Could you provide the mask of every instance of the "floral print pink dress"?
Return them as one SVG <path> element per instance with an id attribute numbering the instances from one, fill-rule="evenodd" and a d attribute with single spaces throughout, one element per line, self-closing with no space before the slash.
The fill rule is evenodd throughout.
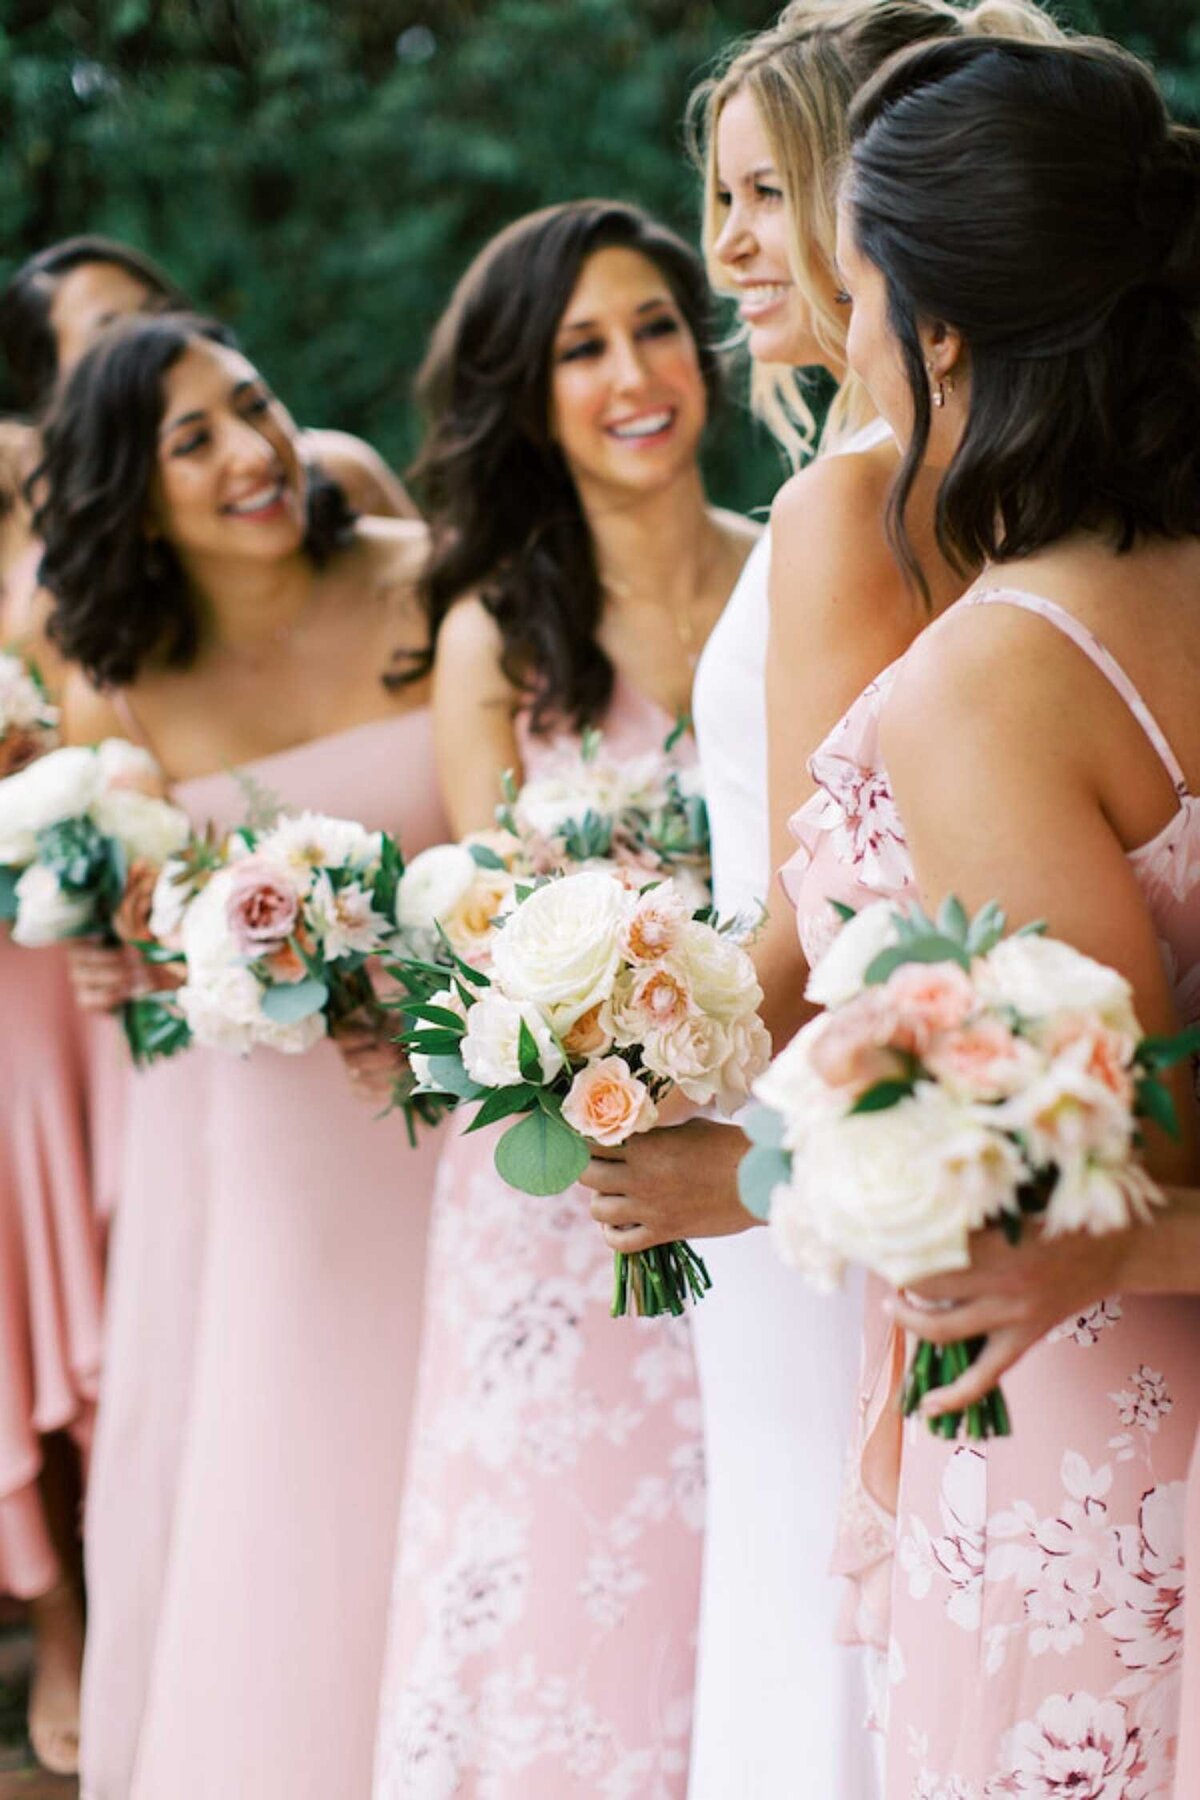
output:
<path id="1" fill-rule="evenodd" d="M 1058 1327 L 1004 1379 L 1015 1435 L 985 1444 L 945 1443 L 916 1420 L 902 1425 L 893 1400 L 903 1349 L 880 1324 L 867 1347 L 859 1463 L 843 1522 L 842 1566 L 857 1578 L 857 1628 L 888 1652 L 887 1800 L 1166 1800 L 1172 1793 L 1180 1707 L 1187 1473 L 1200 1411 L 1200 1299 L 1112 1297 Z M 784 872 L 807 955 L 815 960 L 837 927 L 829 899 L 858 904 L 914 891 L 911 863 L 878 748 L 879 718 L 899 665 L 895 663 L 859 698 L 811 761 L 819 790 L 792 820 L 800 848 Z M 1200 809 L 1162 732 L 1111 654 L 1071 615 L 1044 598 L 1005 589 L 973 592 L 961 605 L 1001 603 L 1027 609 L 1070 637 L 1124 696 L 1174 779 L 1180 807 L 1160 833 L 1130 857 L 1158 930 L 1184 1020 L 1200 1019 Z"/>
<path id="2" fill-rule="evenodd" d="M 506 1186 L 494 1169 L 495 1130 L 465 1136 L 459 1131 L 443 1155 L 436 1186 L 414 1427 L 402 1514 L 376 1757 L 375 1800 L 682 1800 L 686 1794 L 705 1501 L 699 1400 L 688 1321 L 611 1319 L 612 1259 L 578 1187 L 553 1200 L 533 1199 Z M 603 728 L 607 747 L 622 758 L 661 748 L 672 722 L 662 710 L 620 682 Z M 536 774 L 545 741 L 525 739 L 525 773 Z"/>

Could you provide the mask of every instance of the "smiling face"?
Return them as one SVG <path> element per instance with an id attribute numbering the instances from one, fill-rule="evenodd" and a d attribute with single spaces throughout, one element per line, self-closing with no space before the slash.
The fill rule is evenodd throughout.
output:
<path id="1" fill-rule="evenodd" d="M 693 465 L 706 419 L 706 394 L 696 344 L 664 275 L 644 254 L 622 246 L 598 250 L 587 259 L 560 320 L 551 353 L 550 430 L 581 492 L 591 485 L 649 491 L 674 480 L 685 466 Z"/>
<path id="2" fill-rule="evenodd" d="M 68 374 L 107 326 L 118 319 L 157 310 L 161 301 L 144 283 L 118 265 L 102 262 L 86 262 L 68 271 L 56 284 L 48 313 L 56 342 L 59 374 Z"/>
<path id="3" fill-rule="evenodd" d="M 738 296 L 739 316 L 747 328 L 747 348 L 754 361 L 799 367 L 826 363 L 828 358 L 815 336 L 810 305 L 796 279 L 790 251 L 795 226 L 785 197 L 783 181 L 754 97 L 744 88 L 732 94 L 721 109 L 715 132 L 716 181 L 714 195 L 720 225 L 711 252 Z"/>
<path id="4" fill-rule="evenodd" d="M 197 338 L 168 371 L 163 382 L 164 403 L 159 433 L 157 467 L 151 490 L 148 528 L 166 539 L 184 560 L 202 557 L 280 559 L 300 550 L 306 534 L 306 485 L 293 422 L 250 363 L 234 350 Z"/>

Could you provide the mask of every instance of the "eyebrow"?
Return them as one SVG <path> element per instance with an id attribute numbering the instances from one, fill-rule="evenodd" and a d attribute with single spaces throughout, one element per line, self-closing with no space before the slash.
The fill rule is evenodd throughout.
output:
<path id="1" fill-rule="evenodd" d="M 204 409 L 192 411 L 165 422 L 160 431 L 160 437 L 164 437 L 177 429 L 203 421 L 207 416 Z M 236 402 L 246 391 L 263 386 L 260 379 L 245 378 L 235 384 L 230 397 Z"/>
<path id="2" fill-rule="evenodd" d="M 671 296 L 664 294 L 641 303 L 635 310 L 635 316 L 640 317 L 664 306 L 670 307 L 675 304 Z M 565 322 L 559 328 L 564 332 L 571 332 L 597 329 L 598 321 L 588 319 Z"/>

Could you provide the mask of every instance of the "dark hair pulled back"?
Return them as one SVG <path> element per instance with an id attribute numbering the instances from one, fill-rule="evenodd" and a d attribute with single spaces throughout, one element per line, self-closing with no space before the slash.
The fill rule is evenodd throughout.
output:
<path id="1" fill-rule="evenodd" d="M 0 349 L 5 357 L 19 404 L 29 413 L 38 414 L 49 401 L 59 374 L 58 345 L 51 314 L 59 284 L 77 268 L 96 265 L 118 268 L 145 287 L 150 298 L 150 311 L 188 311 L 191 303 L 167 274 L 147 257 L 131 247 L 98 235 L 78 235 L 47 247 L 21 264 L 0 295 Z"/>
<path id="2" fill-rule="evenodd" d="M 552 350 L 558 326 L 587 259 L 599 250 L 616 246 L 638 251 L 660 270 L 696 344 L 711 411 L 719 393 L 719 368 L 711 340 L 709 291 L 701 260 L 682 239 L 634 205 L 593 199 L 551 207 L 516 221 L 491 241 L 467 269 L 435 331 L 417 383 L 427 434 L 410 478 L 433 535 L 423 586 L 432 649 L 403 680 L 427 670 L 441 625 L 455 600 L 477 592 L 501 630 L 503 672 L 529 698 L 535 731 L 563 721 L 581 727 L 601 716 L 612 692 L 613 666 L 595 639 L 603 602 L 590 531 L 564 458 L 549 433 Z"/>
<path id="3" fill-rule="evenodd" d="M 196 656 L 199 634 L 195 601 L 177 556 L 166 539 L 147 540 L 145 524 L 164 408 L 164 378 L 192 344 L 203 341 L 237 349 L 233 335 L 217 321 L 174 313 L 156 317 L 139 316 L 116 325 L 84 355 L 68 379 L 42 429 L 42 460 L 28 482 L 34 529 L 44 546 L 38 579 L 53 598 L 47 631 L 64 656 L 79 663 L 99 687 L 131 683 L 149 656 L 160 656 L 171 666 L 186 668 Z M 311 465 L 308 469 L 306 549 L 318 567 L 347 539 L 354 517 L 340 487 Z"/>
<path id="4" fill-rule="evenodd" d="M 970 401 L 963 437 L 939 490 L 937 528 L 943 554 L 962 568 L 1026 556 L 1077 528 L 1104 531 L 1121 551 L 1145 534 L 1177 539 L 1200 531 L 1200 133 L 1170 123 L 1154 81 L 1137 59 L 1114 46 L 1086 40 L 1060 46 L 965 39 L 920 48 L 894 60 L 867 87 L 852 107 L 849 197 L 858 248 L 882 273 L 913 400 L 914 428 L 891 499 L 892 540 L 910 573 L 922 580 L 903 526 L 905 506 L 928 445 L 931 397 L 918 326 L 940 322 L 961 332 L 969 353 Z"/>

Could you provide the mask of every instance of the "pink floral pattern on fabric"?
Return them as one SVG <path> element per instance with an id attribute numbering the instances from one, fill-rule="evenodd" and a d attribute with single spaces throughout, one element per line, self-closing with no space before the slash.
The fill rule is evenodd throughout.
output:
<path id="1" fill-rule="evenodd" d="M 868 1320 L 859 1475 L 843 1517 L 839 1564 L 856 1581 L 854 1624 L 862 1637 L 888 1647 L 887 1798 L 895 1800 L 1165 1800 L 1171 1795 L 1180 1709 L 1186 1474 L 1200 1416 L 1200 1301 L 1113 1297 L 1064 1322 L 1005 1378 L 1015 1436 L 978 1445 L 947 1445 L 914 1421 L 901 1428 L 889 1388 L 898 1346 Z M 911 866 L 879 747 L 879 720 L 899 662 L 862 694 L 809 764 L 819 790 L 791 821 L 798 848 L 783 873 L 807 956 L 813 961 L 837 930 L 830 899 L 854 906 L 915 892 Z M 1002 601 L 1036 611 L 1075 640 L 1127 698 L 1171 772 L 1181 804 L 1161 833 L 1129 858 L 1155 920 L 1182 1018 L 1200 1020 L 1200 801 L 1189 793 L 1162 735 L 1107 652 L 1070 616 L 1037 597 L 996 591 L 972 594 L 963 605 Z M 878 1544 L 882 1521 L 889 1521 L 886 1550 Z"/>

